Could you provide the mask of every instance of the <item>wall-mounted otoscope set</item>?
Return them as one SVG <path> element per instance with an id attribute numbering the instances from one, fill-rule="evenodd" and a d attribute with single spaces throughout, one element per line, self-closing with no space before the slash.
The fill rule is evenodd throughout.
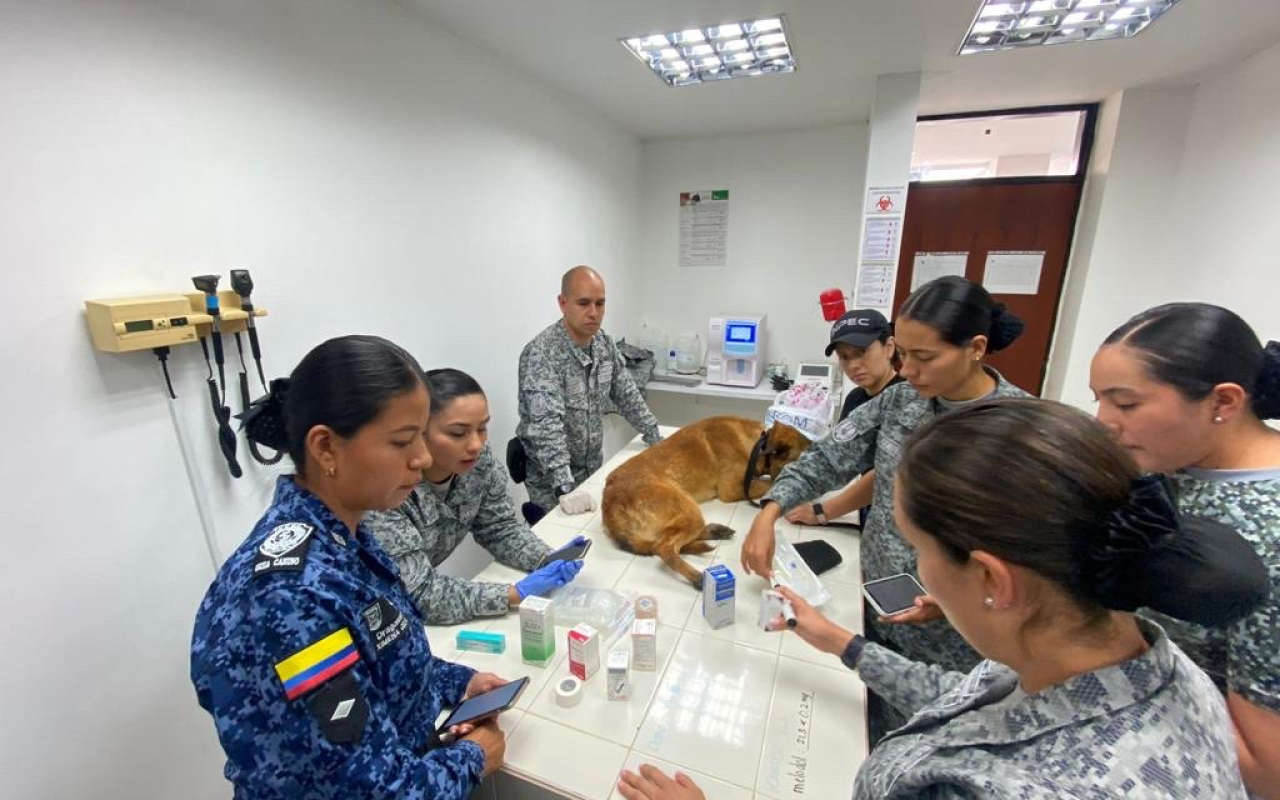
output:
<path id="1" fill-rule="evenodd" d="M 198 293 L 139 296 L 85 301 L 86 316 L 94 345 L 99 351 L 115 353 L 151 350 L 160 361 L 170 398 L 176 398 L 167 364 L 171 346 L 199 342 L 208 368 L 207 386 L 218 431 L 219 446 L 232 476 L 239 477 L 244 473 L 236 458 L 236 436 L 230 425 L 231 411 L 226 402 L 225 357 L 222 338 L 224 332 L 234 335 L 241 362 L 240 391 L 243 408 L 249 407 L 249 383 L 241 337 L 242 332 L 248 332 L 251 351 L 263 389 L 267 391 L 259 338 L 254 320 L 268 313 L 251 302 L 253 282 L 247 270 L 232 270 L 231 276 L 232 291 L 218 291 L 220 275 L 198 275 L 191 279 Z M 249 448 L 254 458 L 264 464 L 278 463 L 283 453 L 265 458 L 251 442 Z M 213 361 L 208 350 L 211 343 L 213 352 Z M 218 369 L 215 381 L 214 364 Z"/>

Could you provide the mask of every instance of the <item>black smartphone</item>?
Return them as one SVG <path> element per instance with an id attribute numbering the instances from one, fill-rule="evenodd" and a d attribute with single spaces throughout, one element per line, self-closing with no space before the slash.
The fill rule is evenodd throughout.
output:
<path id="1" fill-rule="evenodd" d="M 562 561 L 579 560 L 586 556 L 592 545 L 592 539 L 586 539 L 584 543 L 577 545 L 569 545 L 553 552 L 544 557 L 537 567 L 540 568 L 556 561 Z"/>
<path id="2" fill-rule="evenodd" d="M 458 705 L 444 722 L 439 726 L 438 731 L 443 732 L 453 726 L 468 723 L 478 723 L 488 719 L 512 707 L 528 684 L 531 679 L 527 676 L 510 682 L 490 691 L 471 698 Z"/>
<path id="3" fill-rule="evenodd" d="M 912 575 L 904 573 L 897 575 L 864 583 L 861 590 L 874 609 L 882 616 L 892 616 L 906 611 L 914 607 L 915 597 L 928 594 Z"/>

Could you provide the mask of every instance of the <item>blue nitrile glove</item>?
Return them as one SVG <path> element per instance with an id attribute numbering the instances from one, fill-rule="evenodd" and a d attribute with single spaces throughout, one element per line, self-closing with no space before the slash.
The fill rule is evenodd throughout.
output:
<path id="1" fill-rule="evenodd" d="M 522 600 L 530 595 L 545 595 L 553 589 L 567 584 L 576 576 L 582 565 L 582 561 L 557 561 L 536 570 L 514 585 Z"/>

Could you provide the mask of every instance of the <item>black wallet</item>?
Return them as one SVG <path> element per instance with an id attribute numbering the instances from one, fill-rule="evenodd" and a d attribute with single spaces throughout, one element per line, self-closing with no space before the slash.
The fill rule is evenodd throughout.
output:
<path id="1" fill-rule="evenodd" d="M 838 551 L 830 544 L 821 540 L 814 540 L 810 541 L 799 542 L 792 545 L 798 554 L 815 574 L 819 575 L 837 566 L 842 562 L 842 558 Z"/>

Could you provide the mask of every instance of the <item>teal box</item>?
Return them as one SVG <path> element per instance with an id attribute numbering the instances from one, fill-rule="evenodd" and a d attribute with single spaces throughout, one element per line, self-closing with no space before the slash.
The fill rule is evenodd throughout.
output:
<path id="1" fill-rule="evenodd" d="M 505 634 L 463 630 L 456 635 L 456 645 L 459 650 L 499 654 L 504 653 L 506 644 Z"/>

